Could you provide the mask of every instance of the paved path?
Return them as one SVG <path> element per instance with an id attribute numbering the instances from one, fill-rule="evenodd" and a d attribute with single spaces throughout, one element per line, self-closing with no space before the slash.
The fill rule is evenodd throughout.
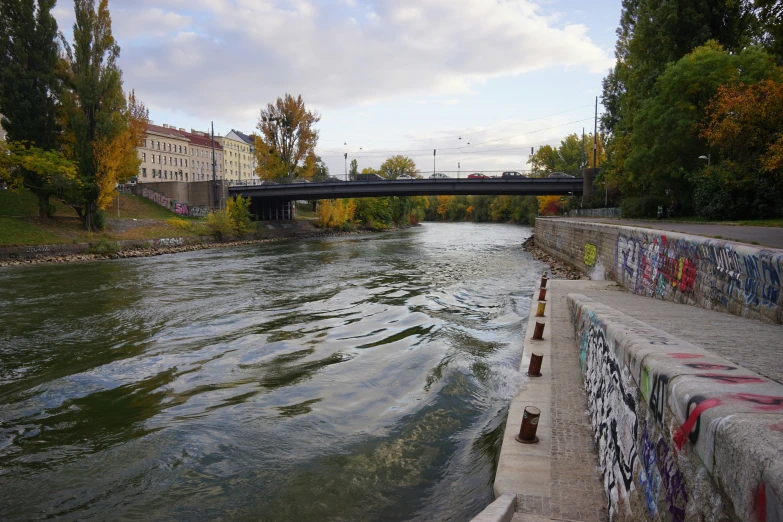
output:
<path id="1" fill-rule="evenodd" d="M 664 220 L 655 220 L 651 221 L 598 218 L 569 217 L 568 219 L 592 222 L 600 222 L 618 225 L 623 225 L 672 231 L 710 237 L 720 236 L 722 239 L 783 249 L 783 228 L 729 225 L 697 223 L 681 223 Z"/>
<path id="2" fill-rule="evenodd" d="M 511 493 L 517 496 L 517 512 L 513 518 L 514 522 L 531 522 L 562 520 L 590 522 L 608 520 L 607 503 L 599 470 L 597 453 L 587 412 L 587 400 L 583 385 L 578 352 L 566 300 L 567 293 L 584 292 L 586 288 L 605 288 L 615 284 L 610 282 L 556 280 L 549 283 L 544 341 L 530 342 L 535 320 L 533 308 L 527 330 L 521 370 L 526 373 L 531 351 L 543 352 L 542 377 L 530 379 L 511 404 L 495 484 L 496 495 Z M 532 404 L 542 410 L 537 434 L 541 442 L 534 445 L 525 445 L 514 441 L 514 435 L 518 433 L 524 407 Z"/>
<path id="3" fill-rule="evenodd" d="M 618 285 L 608 289 L 588 285 L 585 290 L 578 292 L 607 305 L 683 340 L 728 359 L 736 364 L 777 382 L 783 384 L 783 326 L 687 305 L 631 294 Z"/>
<path id="4" fill-rule="evenodd" d="M 783 384 L 783 327 L 751 319 L 631 294 L 613 282 L 550 280 L 544 341 L 534 343 L 529 340 L 535 319 L 531 310 L 520 371 L 526 372 L 531 350 L 544 352 L 543 378 L 529 379 L 511 405 L 495 485 L 496 495 L 513 492 L 518 498 L 513 522 L 584 521 L 607 521 L 606 498 L 601 480 L 594 440 L 586 410 L 587 406 L 574 331 L 566 299 L 568 293 L 583 294 L 684 340 L 720 355 L 739 365 Z M 519 430 L 523 407 L 533 404 L 542 410 L 538 433 L 541 443 L 531 446 L 519 444 L 512 438 Z"/>

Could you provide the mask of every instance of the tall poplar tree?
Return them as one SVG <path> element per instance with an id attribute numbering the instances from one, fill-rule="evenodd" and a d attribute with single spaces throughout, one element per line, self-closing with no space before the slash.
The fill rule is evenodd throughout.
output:
<path id="1" fill-rule="evenodd" d="M 114 189 L 114 183 L 122 181 L 137 172 L 140 161 L 134 149 L 142 144 L 149 114 L 132 92 L 128 101 L 122 89 L 122 75 L 117 62 L 121 50 L 112 35 L 108 0 L 100 0 L 96 11 L 95 0 L 74 0 L 75 17 L 73 47 L 67 49 L 66 58 L 67 64 L 66 83 L 69 88 L 63 98 L 63 118 L 67 127 L 67 140 L 70 151 L 78 166 L 81 186 L 65 200 L 80 216 L 86 230 L 100 229 L 103 225 L 100 211 L 110 199 L 109 195 Z"/>
<path id="2" fill-rule="evenodd" d="M 7 132 L 7 139 L 28 148 L 34 147 L 40 151 L 49 152 L 57 149 L 58 127 L 56 120 L 57 98 L 60 91 L 56 71 L 58 58 L 57 29 L 56 19 L 50 13 L 57 0 L 1 0 L 0 5 L 0 114 L 4 115 L 0 123 Z M 46 217 L 49 213 L 49 197 L 59 190 L 52 183 L 52 176 L 43 174 L 27 165 L 15 165 L 16 172 L 22 184 L 38 197 L 39 217 Z"/>

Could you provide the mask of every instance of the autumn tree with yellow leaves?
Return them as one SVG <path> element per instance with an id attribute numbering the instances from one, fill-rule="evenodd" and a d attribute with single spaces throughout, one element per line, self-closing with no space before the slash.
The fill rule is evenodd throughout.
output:
<path id="1" fill-rule="evenodd" d="M 100 230 L 104 224 L 103 208 L 112 200 L 115 183 L 126 181 L 138 171 L 139 159 L 135 149 L 142 145 L 148 121 L 148 111 L 132 91 L 127 99 L 122 87 L 122 75 L 117 63 L 120 49 L 112 35 L 108 0 L 100 0 L 96 10 L 95 0 L 74 0 L 75 21 L 72 46 L 66 46 L 61 68 L 65 88 L 62 97 L 61 121 L 64 129 L 64 149 L 78 166 L 78 186 L 64 195 L 62 199 L 77 212 L 86 230 Z"/>

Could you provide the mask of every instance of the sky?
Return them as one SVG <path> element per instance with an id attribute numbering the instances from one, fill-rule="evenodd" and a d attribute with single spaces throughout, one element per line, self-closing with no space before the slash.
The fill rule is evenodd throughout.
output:
<path id="1" fill-rule="evenodd" d="M 527 169 L 531 147 L 557 145 L 565 134 L 593 129 L 594 104 L 604 77 L 614 61 L 615 32 L 620 16 L 621 0 L 602 0 L 590 3 L 566 0 L 109 0 L 113 33 L 121 48 L 120 63 L 126 91 L 132 89 L 147 106 L 153 123 L 206 131 L 213 120 L 216 134 L 224 135 L 232 129 L 254 133 L 261 107 L 288 93 L 302 96 L 308 108 L 320 113 L 318 152 L 334 176 L 344 175 L 346 153 L 362 167 L 378 168 L 386 157 L 399 153 L 413 158 L 423 173 L 494 171 Z M 73 0 L 59 0 L 54 10 L 61 31 L 70 40 L 73 22 Z"/>

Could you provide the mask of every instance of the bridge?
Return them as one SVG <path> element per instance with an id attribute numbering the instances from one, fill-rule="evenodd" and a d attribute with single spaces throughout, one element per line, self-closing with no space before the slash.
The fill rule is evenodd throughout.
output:
<path id="1" fill-rule="evenodd" d="M 305 200 L 395 196 L 467 195 L 581 195 L 583 191 L 583 178 L 533 178 L 511 179 L 452 179 L 428 179 L 365 181 L 339 181 L 315 183 L 269 184 L 250 186 L 235 186 L 229 188 L 229 195 L 251 198 L 251 213 L 262 219 L 288 219 L 292 218 L 290 201 Z"/>

